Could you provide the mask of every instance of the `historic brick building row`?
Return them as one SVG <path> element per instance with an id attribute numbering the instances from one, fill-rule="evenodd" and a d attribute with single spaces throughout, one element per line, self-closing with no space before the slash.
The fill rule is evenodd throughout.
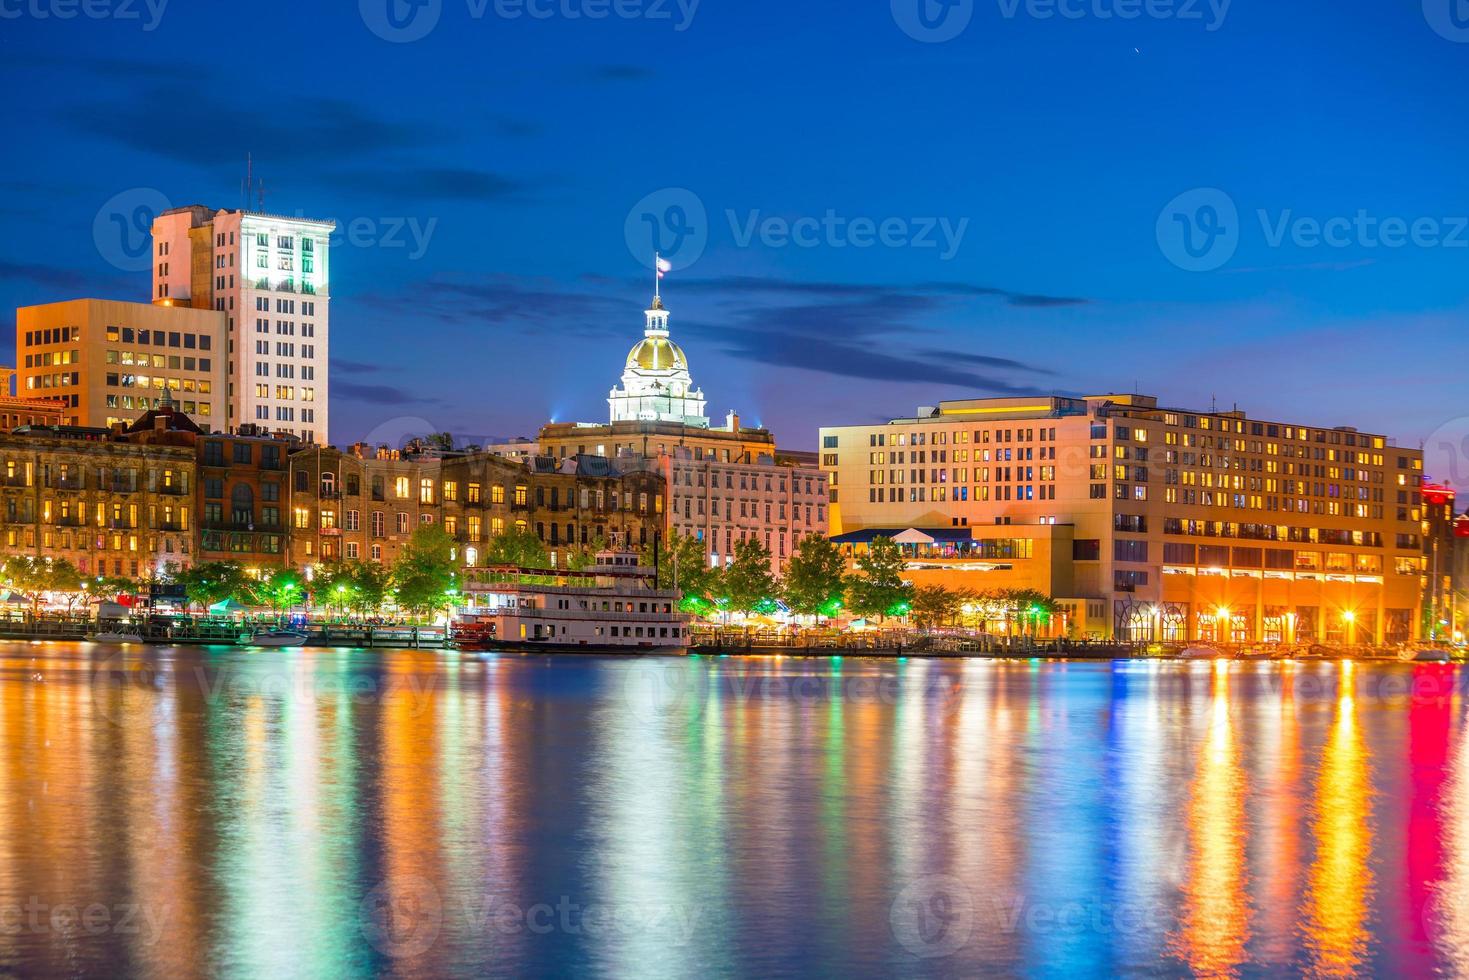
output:
<path id="1" fill-rule="evenodd" d="M 523 530 L 540 537 L 558 566 L 571 550 L 603 542 L 638 548 L 666 526 L 664 478 L 646 470 L 624 472 L 604 458 L 516 460 L 484 452 L 399 451 L 356 446 L 347 451 L 266 434 L 246 425 L 234 433 L 208 433 L 167 401 L 134 422 L 110 427 L 26 426 L 0 436 L 0 557 L 18 554 L 67 558 L 85 573 L 147 577 L 169 566 L 228 559 L 255 570 L 284 565 L 301 569 L 341 558 L 391 563 L 417 527 L 437 523 L 460 544 L 459 558 L 468 566 L 484 564 L 490 540 L 508 531 Z"/>

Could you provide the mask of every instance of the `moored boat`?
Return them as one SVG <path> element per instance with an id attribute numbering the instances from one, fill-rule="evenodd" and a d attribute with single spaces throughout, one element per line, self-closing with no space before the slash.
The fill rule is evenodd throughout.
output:
<path id="1" fill-rule="evenodd" d="M 257 631 L 242 638 L 241 642 L 247 645 L 273 647 L 292 647 L 304 645 L 309 638 L 305 632 L 294 630 L 280 629 Z"/>
<path id="2" fill-rule="evenodd" d="M 110 629 L 97 631 L 86 636 L 86 640 L 91 642 L 125 644 L 140 644 L 145 642 L 140 630 L 127 627 L 119 627 Z"/>
<path id="3" fill-rule="evenodd" d="M 620 551 L 600 551 L 593 566 L 582 571 L 530 569 L 499 567 L 485 570 L 468 583 L 464 593 L 471 604 L 461 611 L 454 625 L 454 641 L 461 649 L 554 652 L 649 654 L 682 652 L 689 644 L 689 618 L 678 610 L 682 595 L 677 589 L 659 587 L 654 569 L 640 565 L 635 553 Z"/>

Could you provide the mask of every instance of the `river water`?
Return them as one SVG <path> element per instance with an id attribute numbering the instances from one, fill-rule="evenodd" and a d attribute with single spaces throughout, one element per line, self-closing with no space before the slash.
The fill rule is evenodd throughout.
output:
<path id="1" fill-rule="evenodd" d="M 341 977 L 387 975 L 678 977 L 1059 975 L 1469 974 L 1469 680 L 1460 668 L 1440 665 L 1091 663 L 739 658 L 649 660 L 461 655 L 434 652 L 112 648 L 88 644 L 8 644 L 0 648 L 0 975 Z"/>

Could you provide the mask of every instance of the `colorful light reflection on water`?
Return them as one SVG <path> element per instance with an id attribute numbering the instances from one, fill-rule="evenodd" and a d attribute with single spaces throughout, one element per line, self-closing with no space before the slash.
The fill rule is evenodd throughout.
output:
<path id="1" fill-rule="evenodd" d="M 0 973 L 90 975 L 440 976 L 671 976 L 1076 974 L 1469 973 L 1469 747 L 1465 671 L 1444 665 L 893 662 L 873 660 L 481 658 L 408 651 L 147 650 L 37 643 L 0 650 Z"/>

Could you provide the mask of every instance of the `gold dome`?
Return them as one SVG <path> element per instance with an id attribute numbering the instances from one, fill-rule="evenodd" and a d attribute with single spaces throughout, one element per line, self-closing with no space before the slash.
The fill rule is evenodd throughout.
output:
<path id="1" fill-rule="evenodd" d="M 687 370 L 688 366 L 685 354 L 678 345 L 663 337 L 650 337 L 643 340 L 632 349 L 627 359 L 626 367 L 660 371 L 675 370 Z"/>

